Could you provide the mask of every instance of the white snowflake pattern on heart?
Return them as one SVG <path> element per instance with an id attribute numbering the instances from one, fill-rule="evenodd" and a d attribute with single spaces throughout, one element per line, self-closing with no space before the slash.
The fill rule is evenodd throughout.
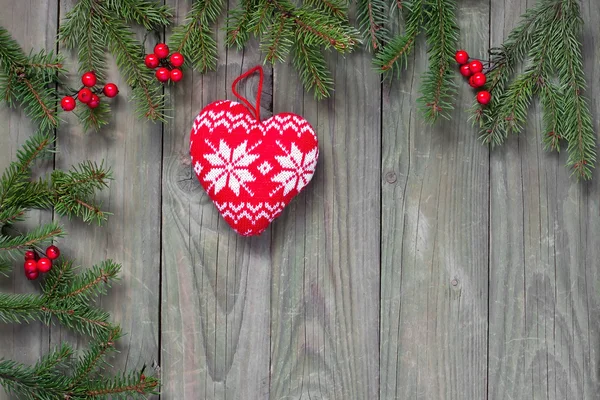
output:
<path id="1" fill-rule="evenodd" d="M 203 168 L 200 162 L 198 161 L 197 160 L 194 167 L 194 171 L 195 171 L 197 175 L 200 175 L 203 169 Z"/>
<path id="2" fill-rule="evenodd" d="M 220 140 L 218 149 L 206 138 L 206 143 L 215 153 L 204 155 L 204 157 L 212 166 L 203 178 L 211 183 L 206 191 L 213 189 L 215 194 L 219 193 L 226 185 L 239 197 L 241 187 L 251 196 L 255 196 L 246 184 L 246 182 L 253 182 L 255 178 L 248 168 L 255 160 L 259 158 L 258 154 L 249 154 L 260 145 L 262 141 L 259 141 L 247 150 L 248 141 L 245 141 L 235 148 L 233 151 L 223 139 Z"/>
<path id="3" fill-rule="evenodd" d="M 276 175 L 270 180 L 279 184 L 274 190 L 269 193 L 271 197 L 282 188 L 285 196 L 295 188 L 299 192 L 308 184 L 314 174 L 318 156 L 318 150 L 316 147 L 305 154 L 293 142 L 289 150 L 278 141 L 276 143 L 286 156 L 277 156 L 275 157 L 283 170 Z"/>

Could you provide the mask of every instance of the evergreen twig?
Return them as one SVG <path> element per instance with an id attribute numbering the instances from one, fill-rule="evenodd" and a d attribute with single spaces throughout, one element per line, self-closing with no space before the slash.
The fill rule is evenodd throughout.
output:
<path id="1" fill-rule="evenodd" d="M 65 72 L 63 68 L 63 58 L 50 52 L 41 51 L 36 54 L 26 55 L 18 44 L 3 27 L 0 27 L 0 101 L 6 102 L 9 106 L 22 105 L 27 115 L 40 125 L 40 129 L 50 129 L 58 126 L 59 121 L 55 109 L 55 102 L 56 96 L 55 85 L 60 81 L 61 75 Z"/>
<path id="2" fill-rule="evenodd" d="M 156 82 L 151 71 L 144 65 L 144 49 L 127 23 L 136 22 L 148 29 L 156 30 L 167 26 L 172 16 L 169 8 L 155 1 L 145 0 L 80 0 L 67 14 L 60 27 L 59 36 L 62 43 L 69 49 L 78 48 L 79 72 L 95 71 L 101 81 L 106 77 L 106 48 L 115 56 L 119 68 L 132 90 L 132 98 L 137 101 L 137 114 L 151 120 L 163 120 L 164 99 L 162 93 L 162 87 Z M 86 110 L 79 114 L 85 122 L 84 127 L 98 129 L 107 123 L 108 111 L 107 107 L 99 107 L 93 110 Z"/>
<path id="3" fill-rule="evenodd" d="M 546 149 L 560 151 L 561 141 L 566 140 L 568 156 L 567 165 L 579 179 L 590 179 L 596 159 L 596 137 L 588 104 L 583 95 L 585 86 L 581 49 L 581 31 L 582 23 L 579 5 L 575 0 L 543 0 L 524 14 L 521 22 L 510 34 L 502 47 L 490 51 L 493 68 L 489 74 L 489 89 L 492 94 L 492 101 L 488 107 L 473 106 L 473 114 L 481 129 L 481 140 L 494 146 L 502 144 L 510 133 L 520 133 L 527 118 L 529 107 L 535 96 L 539 96 L 542 106 L 544 131 L 542 141 Z M 530 64 L 510 82 L 518 65 L 528 59 L 532 60 Z"/>

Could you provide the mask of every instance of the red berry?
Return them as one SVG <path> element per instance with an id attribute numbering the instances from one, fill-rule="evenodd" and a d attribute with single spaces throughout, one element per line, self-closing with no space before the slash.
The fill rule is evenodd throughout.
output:
<path id="1" fill-rule="evenodd" d="M 483 65 L 480 60 L 475 60 L 469 63 L 469 68 L 473 74 L 479 73 L 483 71 Z"/>
<path id="2" fill-rule="evenodd" d="M 52 245 L 47 248 L 45 253 L 48 259 L 53 260 L 57 259 L 60 255 L 60 251 L 58 247 L 54 245 Z"/>
<path id="3" fill-rule="evenodd" d="M 177 82 L 181 80 L 183 78 L 183 74 L 181 70 L 178 69 L 174 69 L 170 71 L 170 78 L 173 82 Z"/>
<path id="4" fill-rule="evenodd" d="M 491 96 L 490 92 L 486 91 L 480 91 L 477 95 L 477 100 L 480 104 L 487 105 L 491 100 Z"/>
<path id="5" fill-rule="evenodd" d="M 472 73 L 468 64 L 464 64 L 460 66 L 460 72 L 462 76 L 466 77 L 470 77 L 472 74 Z"/>
<path id="6" fill-rule="evenodd" d="M 184 61 L 184 57 L 181 53 L 177 52 L 174 52 L 170 57 L 170 62 L 173 67 L 179 67 L 183 65 Z"/>
<path id="7" fill-rule="evenodd" d="M 95 85 L 96 85 L 97 79 L 97 78 L 94 72 L 86 72 L 82 77 L 82 82 L 84 86 L 91 87 Z"/>
<path id="8" fill-rule="evenodd" d="M 98 107 L 100 103 L 100 99 L 96 94 L 92 94 L 92 96 L 90 100 L 87 104 L 88 104 L 89 108 L 93 109 Z"/>
<path id="9" fill-rule="evenodd" d="M 154 52 L 159 59 L 165 59 L 168 57 L 169 53 L 169 49 L 167 45 L 163 43 L 158 43 L 154 48 Z"/>
<path id="10" fill-rule="evenodd" d="M 78 99 L 83 103 L 89 103 L 92 98 L 93 93 L 92 92 L 91 90 L 87 88 L 84 88 L 80 90 L 78 94 Z"/>
<path id="11" fill-rule="evenodd" d="M 36 258 L 36 252 L 35 252 L 32 250 L 28 250 L 25 252 L 24 259 L 27 260 L 35 260 Z"/>
<path id="12" fill-rule="evenodd" d="M 468 62 L 469 58 L 469 56 L 467 52 L 463 50 L 460 50 L 456 52 L 455 56 L 455 60 L 456 60 L 458 64 L 465 64 Z"/>
<path id="13" fill-rule="evenodd" d="M 480 72 L 481 73 L 476 73 L 470 78 L 469 83 L 472 87 L 477 88 L 484 86 L 487 80 L 486 75 Z"/>
<path id="14" fill-rule="evenodd" d="M 61 99 L 61 106 L 64 111 L 72 111 L 75 107 L 76 103 L 74 98 L 70 96 L 66 96 Z"/>
<path id="15" fill-rule="evenodd" d="M 28 280 L 34 280 L 38 278 L 39 274 L 39 272 L 37 271 L 26 272 L 26 276 Z"/>
<path id="16" fill-rule="evenodd" d="M 155 74 L 157 79 L 161 82 L 166 82 L 169 80 L 170 76 L 170 72 L 167 68 L 163 67 L 162 67 L 158 69 L 157 69 Z"/>
<path id="17" fill-rule="evenodd" d="M 27 260 L 24 264 L 24 269 L 26 274 L 32 272 L 38 272 L 37 261 L 33 260 Z"/>
<path id="18" fill-rule="evenodd" d="M 50 271 L 52 267 L 52 263 L 50 259 L 45 257 L 41 257 L 37 262 L 37 270 L 40 272 L 45 273 Z"/>
<path id="19" fill-rule="evenodd" d="M 147 54 L 145 58 L 145 64 L 148 68 L 153 69 L 157 67 L 158 67 L 160 61 L 156 54 Z"/>
<path id="20" fill-rule="evenodd" d="M 116 96 L 119 93 L 117 85 L 113 83 L 107 83 L 104 87 L 103 92 L 107 97 L 112 98 Z"/>

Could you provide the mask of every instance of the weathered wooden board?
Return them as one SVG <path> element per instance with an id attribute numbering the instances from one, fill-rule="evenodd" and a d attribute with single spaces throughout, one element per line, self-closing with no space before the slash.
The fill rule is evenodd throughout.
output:
<path id="1" fill-rule="evenodd" d="M 122 264 L 121 279 L 98 304 L 111 313 L 114 321 L 120 324 L 126 336 L 116 346 L 124 351 L 112 364 L 117 368 L 139 368 L 148 363 L 148 368 L 159 356 L 160 231 L 160 186 L 162 126 L 138 119 L 135 115 L 135 104 L 128 101 L 130 90 L 110 57 L 108 79 L 119 86 L 120 94 L 110 102 L 112 108 L 110 124 L 101 132 L 84 132 L 81 125 L 73 114 L 63 114 L 64 121 L 57 133 L 58 152 L 56 156 L 56 168 L 66 169 L 84 160 L 103 161 L 113 169 L 114 182 L 99 195 L 104 208 L 113 213 L 106 225 L 101 227 L 85 224 L 78 220 L 63 221 L 70 236 L 60 242 L 63 254 L 86 268 L 109 258 Z M 80 83 L 76 58 L 69 51 L 67 67 L 70 72 L 70 83 L 76 88 Z M 58 326 L 52 329 L 52 345 L 74 338 L 72 332 Z M 75 0 L 60 1 L 60 14 L 61 18 L 74 6 Z"/>
<path id="2" fill-rule="evenodd" d="M 271 235 L 268 231 L 258 238 L 249 239 L 240 237 L 229 228 L 199 184 L 190 164 L 189 149 L 189 134 L 194 118 L 203 107 L 219 99 L 234 98 L 230 88 L 233 80 L 243 72 L 260 62 L 257 44 L 252 44 L 243 51 L 225 50 L 223 29 L 225 20 L 220 20 L 215 30 L 220 51 L 217 70 L 203 75 L 187 72 L 183 81 L 169 91 L 173 118 L 165 127 L 163 162 L 163 199 L 162 240 L 163 246 L 162 291 L 162 375 L 165 384 L 162 399 L 268 399 L 269 377 L 269 307 L 271 262 L 270 247 Z M 263 91 L 263 116 L 268 115 L 271 107 L 271 71 L 267 69 Z M 186 1 L 169 1 L 176 10 L 176 21 L 182 21 L 192 2 Z M 256 99 L 257 83 L 257 78 L 240 90 L 248 99 Z"/>
<path id="3" fill-rule="evenodd" d="M 598 397 L 598 340 L 600 285 L 598 278 L 599 217 L 598 176 L 592 184 L 576 183 L 565 168 L 566 151 L 560 155 L 544 153 L 541 143 L 542 131 L 539 106 L 535 104 L 530 113 L 531 117 L 523 134 L 509 139 L 507 144 L 492 153 L 490 168 L 490 223 L 489 384 L 489 399 L 589 399 Z M 598 96 L 598 70 L 597 26 L 600 21 L 600 3 L 582 1 L 586 27 L 586 62 L 591 99 Z M 498 46 L 518 21 L 520 15 L 534 1 L 492 1 L 491 37 L 493 46 Z M 597 127 L 598 105 L 596 100 L 593 105 Z"/>
<path id="4" fill-rule="evenodd" d="M 428 65 L 424 42 L 420 42 L 401 78 L 385 84 L 383 95 L 382 213 L 381 363 L 381 399 L 483 399 L 486 395 L 488 232 L 488 150 L 477 141 L 477 135 L 467 122 L 468 114 L 465 110 L 473 102 L 474 92 L 458 78 L 459 95 L 451 121 L 441 121 L 432 128 L 424 123 L 417 105 L 421 75 Z M 462 34 L 461 45 L 474 55 L 484 55 L 487 47 L 489 8 L 488 2 L 469 0 L 459 2 L 458 13 Z"/>
<path id="5" fill-rule="evenodd" d="M 302 115 L 315 127 L 320 143 L 320 159 L 313 181 L 274 224 L 272 245 L 273 275 L 271 314 L 271 399 L 376 399 L 378 395 L 379 377 L 378 327 L 379 323 L 380 205 L 380 124 L 381 98 L 379 78 L 371 69 L 370 56 L 364 52 L 345 57 L 330 58 L 336 90 L 331 99 L 317 103 L 311 94 L 304 93 L 296 72 L 290 65 L 277 65 L 275 69 L 274 96 L 274 112 L 294 112 Z"/>
<path id="6" fill-rule="evenodd" d="M 54 49 L 57 29 L 57 11 L 56 2 L 47 0 L 32 2 L 17 2 L 10 0 L 0 0 L 0 25 L 6 28 L 23 48 L 25 52 Z M 38 323 L 20 325 L 0 324 L 0 358 L 7 358 L 26 363 L 34 363 L 49 349 L 49 329 Z M 16 152 L 31 135 L 36 127 L 20 109 L 8 109 L 3 103 L 0 108 L 0 175 L 15 157 Z M 30 282 L 24 276 L 21 262 L 16 260 L 14 272 L 9 278 L 0 277 L 0 292 L 24 293 L 37 291 L 38 282 Z M 42 212 L 32 211 L 28 217 L 28 221 L 18 226 L 25 231 L 51 221 L 52 213 L 46 211 Z M 52 169 L 53 161 L 39 162 L 36 173 L 44 174 Z M 0 399 L 8 398 L 0 387 Z"/>

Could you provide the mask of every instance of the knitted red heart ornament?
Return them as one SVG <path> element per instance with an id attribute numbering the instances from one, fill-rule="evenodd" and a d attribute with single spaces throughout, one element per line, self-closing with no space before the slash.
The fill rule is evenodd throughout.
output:
<path id="1" fill-rule="evenodd" d="M 260 97 L 263 81 L 263 69 L 258 65 L 237 78 L 232 85 L 232 92 L 247 106 L 228 100 L 217 101 L 204 108 L 195 119 L 190 136 L 190 153 L 194 170 L 201 184 L 227 223 L 238 233 L 245 236 L 260 235 L 274 219 L 280 215 L 284 208 L 310 181 L 314 173 L 318 157 L 318 142 L 315 132 L 308 122 L 300 116 L 289 113 L 279 114 L 260 122 Z M 235 88 L 238 82 L 256 71 L 261 73 L 256 108 L 237 93 Z"/>

